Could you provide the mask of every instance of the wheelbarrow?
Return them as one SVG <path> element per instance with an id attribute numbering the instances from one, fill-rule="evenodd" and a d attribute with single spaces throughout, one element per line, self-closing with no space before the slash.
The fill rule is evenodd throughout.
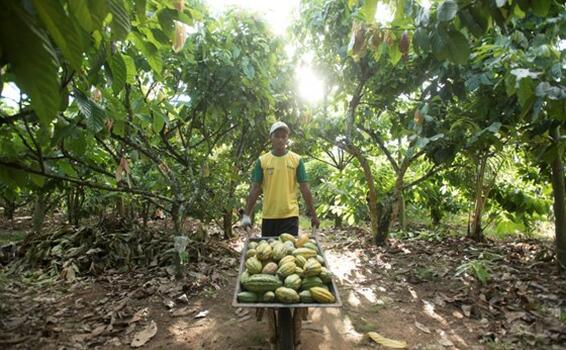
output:
<path id="1" fill-rule="evenodd" d="M 272 302 L 266 303 L 242 303 L 237 300 L 237 296 L 242 290 L 241 288 L 240 277 L 245 269 L 245 256 L 250 242 L 255 241 L 267 240 L 275 237 L 248 237 L 245 243 L 240 260 L 240 266 L 232 304 L 234 307 L 245 308 L 256 308 L 256 317 L 257 321 L 261 321 L 266 312 L 270 331 L 270 342 L 273 349 L 274 345 L 278 350 L 295 350 L 301 342 L 300 337 L 302 325 L 302 321 L 307 319 L 309 308 L 341 308 L 342 304 L 334 278 L 330 282 L 329 289 L 336 298 L 336 302 L 331 304 L 311 303 L 304 303 L 288 304 Z M 325 262 L 327 261 L 316 234 L 314 227 L 311 236 L 315 241 L 320 253 L 323 257 Z"/>

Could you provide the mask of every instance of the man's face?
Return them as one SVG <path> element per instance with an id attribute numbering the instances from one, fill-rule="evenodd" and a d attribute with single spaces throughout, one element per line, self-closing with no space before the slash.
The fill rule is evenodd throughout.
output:
<path id="1" fill-rule="evenodd" d="M 288 140 L 289 135 L 287 131 L 283 128 L 278 128 L 275 132 L 271 134 L 271 138 L 272 146 L 274 150 L 281 151 L 285 150 Z"/>

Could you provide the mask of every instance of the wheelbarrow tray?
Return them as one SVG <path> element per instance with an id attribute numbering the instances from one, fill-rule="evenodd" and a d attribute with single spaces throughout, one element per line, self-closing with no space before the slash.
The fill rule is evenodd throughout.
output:
<path id="1" fill-rule="evenodd" d="M 342 303 L 334 278 L 332 278 L 329 286 L 329 290 L 336 298 L 336 303 L 296 303 L 292 304 L 267 302 L 265 303 L 260 302 L 254 303 L 242 303 L 237 300 L 237 296 L 242 290 L 241 288 L 240 277 L 245 269 L 245 256 L 250 242 L 255 241 L 268 240 L 275 237 L 257 237 L 253 238 L 248 238 L 245 243 L 240 260 L 240 266 L 232 304 L 234 307 L 249 308 L 328 308 L 342 308 Z M 323 257 L 325 262 L 327 262 L 326 257 L 316 236 L 313 237 L 320 253 Z"/>

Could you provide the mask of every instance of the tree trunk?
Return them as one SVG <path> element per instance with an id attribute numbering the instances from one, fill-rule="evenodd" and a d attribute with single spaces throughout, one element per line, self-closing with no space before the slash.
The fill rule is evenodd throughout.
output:
<path id="1" fill-rule="evenodd" d="M 337 228 L 341 228 L 343 223 L 342 217 L 339 215 L 335 215 L 334 220 L 334 227 Z"/>
<path id="2" fill-rule="evenodd" d="M 483 238 L 482 225 L 481 219 L 483 210 L 485 203 L 484 183 L 486 166 L 487 164 L 487 157 L 483 156 L 480 156 L 479 163 L 479 167 L 477 175 L 476 187 L 475 192 L 474 211 L 473 215 L 472 220 L 468 227 L 468 237 L 477 241 L 481 240 Z"/>
<path id="3" fill-rule="evenodd" d="M 67 193 L 67 212 L 68 222 L 74 226 L 78 226 L 80 221 L 80 213 L 83 201 L 84 201 L 84 191 L 80 188 L 76 187 L 72 187 Z"/>
<path id="4" fill-rule="evenodd" d="M 377 194 L 374 179 L 368 161 L 353 144 L 347 144 L 348 152 L 356 157 L 362 167 L 366 181 L 368 185 L 369 195 L 369 201 L 370 223 L 371 231 L 374 235 L 374 239 L 377 245 L 383 245 L 387 238 L 387 232 L 384 233 L 379 230 L 378 219 L 379 221 L 379 213 L 377 205 Z"/>
<path id="5" fill-rule="evenodd" d="M 143 228 L 147 228 L 147 224 L 149 216 L 150 202 L 148 201 L 143 201 L 142 206 L 141 212 L 142 220 L 142 224 Z"/>
<path id="6" fill-rule="evenodd" d="M 396 175 L 396 179 L 394 191 L 394 195 L 395 203 L 392 216 L 393 219 L 397 218 L 400 227 L 403 232 L 406 228 L 406 223 L 404 193 L 404 178 L 408 165 L 403 164 L 399 170 Z"/>
<path id="7" fill-rule="evenodd" d="M 223 224 L 224 238 L 229 240 L 232 236 L 232 231 L 233 219 L 232 210 L 226 210 L 223 214 Z"/>
<path id="8" fill-rule="evenodd" d="M 45 219 L 48 198 L 49 196 L 42 192 L 39 192 L 36 196 L 34 203 L 34 207 L 32 219 L 32 231 L 35 233 L 40 233 Z"/>
<path id="9" fill-rule="evenodd" d="M 566 271 L 566 207 L 565 198 L 566 192 L 565 187 L 563 163 L 560 152 L 551 163 L 551 179 L 552 183 L 554 200 L 553 207 L 555 219 L 556 252 L 557 260 L 559 267 L 562 271 Z M 560 135 L 558 128 L 551 130 L 551 135 L 557 145 L 560 137 Z"/>
<path id="10" fill-rule="evenodd" d="M 176 201 L 172 204 L 171 213 L 172 218 L 175 234 L 179 236 L 182 232 L 182 222 L 181 213 L 180 211 L 181 207 L 180 202 Z"/>
<path id="11" fill-rule="evenodd" d="M 16 202 L 3 197 L 4 214 L 3 212 L 3 214 L 5 219 L 9 220 L 13 220 L 16 208 L 17 208 Z"/>

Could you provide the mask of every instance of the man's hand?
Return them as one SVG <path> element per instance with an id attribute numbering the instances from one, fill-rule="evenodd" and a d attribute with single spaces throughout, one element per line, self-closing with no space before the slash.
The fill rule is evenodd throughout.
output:
<path id="1" fill-rule="evenodd" d="M 251 224 L 251 220 L 249 216 L 246 214 L 244 214 L 242 215 L 241 224 L 243 228 L 247 228 L 252 226 Z"/>
<path id="2" fill-rule="evenodd" d="M 316 215 L 313 215 L 311 218 L 311 226 L 314 227 L 319 228 L 320 224 L 320 223 Z"/>

